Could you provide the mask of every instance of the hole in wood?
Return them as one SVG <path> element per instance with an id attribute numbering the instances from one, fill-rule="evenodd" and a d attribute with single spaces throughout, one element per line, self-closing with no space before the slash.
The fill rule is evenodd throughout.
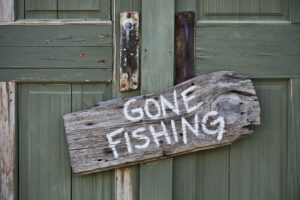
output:
<path id="1" fill-rule="evenodd" d="M 91 122 L 89 122 L 85 124 L 88 126 L 91 126 L 95 124 Z"/>

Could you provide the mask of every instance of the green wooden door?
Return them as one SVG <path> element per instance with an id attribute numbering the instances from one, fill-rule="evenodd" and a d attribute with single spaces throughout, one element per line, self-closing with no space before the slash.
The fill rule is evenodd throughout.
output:
<path id="1" fill-rule="evenodd" d="M 262 124 L 256 128 L 254 134 L 240 140 L 229 146 L 184 155 L 131 167 L 132 198 L 136 200 L 255 200 L 300 200 L 300 138 L 298 131 L 300 124 L 300 25 L 290 23 L 300 21 L 299 15 L 300 7 L 296 0 L 255 0 L 251 1 L 233 0 L 112 0 L 91 0 L 87 1 L 67 0 L 52 1 L 18 0 L 18 19 L 23 22 L 38 21 L 38 25 L 26 25 L 0 26 L 0 81 L 15 80 L 18 84 L 18 112 L 16 146 L 17 150 L 16 177 L 17 199 L 24 200 L 64 199 L 69 200 L 102 200 L 117 199 L 114 170 L 74 177 L 71 170 L 62 121 L 63 114 L 89 108 L 99 101 L 148 93 L 174 85 L 174 18 L 176 12 L 190 10 L 195 11 L 195 74 L 199 75 L 221 70 L 230 70 L 253 77 L 262 110 Z M 118 80 L 119 56 L 119 13 L 128 10 L 141 11 L 141 87 L 136 91 L 120 93 Z"/>

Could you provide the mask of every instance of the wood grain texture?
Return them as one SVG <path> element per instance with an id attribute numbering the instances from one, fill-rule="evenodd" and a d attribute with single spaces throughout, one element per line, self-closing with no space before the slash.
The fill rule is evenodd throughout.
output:
<path id="1" fill-rule="evenodd" d="M 261 1 L 257 0 L 253 0 L 249 1 L 245 0 L 200 0 L 198 4 L 197 3 L 199 13 L 198 14 L 198 20 L 259 20 L 289 20 L 289 1 L 285 0 L 265 0 Z"/>
<path id="2" fill-rule="evenodd" d="M 45 68 L 80 68 L 82 69 L 101 68 L 112 69 L 112 47 L 51 47 L 47 48 L 39 47 L 0 47 L 0 68 L 40 68 L 38 69 Z M 19 59 L 14 59 L 17 57 Z"/>
<path id="3" fill-rule="evenodd" d="M 174 69 L 175 25 L 174 21 L 175 11 L 175 1 L 169 0 L 141 0 L 142 26 L 141 72 L 141 93 L 144 94 L 170 87 L 174 85 Z M 157 200 L 172 200 L 172 183 L 173 159 L 169 158 L 162 161 L 156 161 L 147 165 L 140 165 L 140 200 L 146 200 L 151 199 L 152 195 Z"/>
<path id="4" fill-rule="evenodd" d="M 139 83 L 139 12 L 133 11 L 129 11 L 120 13 L 120 32 L 121 30 L 120 37 L 120 56 L 121 60 L 120 67 L 120 91 L 124 92 L 126 91 L 138 89 Z"/>
<path id="5" fill-rule="evenodd" d="M 83 25 L 42 25 L 10 26 L 0 26 L 0 46 L 5 47 L 9 46 L 22 47 L 36 47 L 40 46 L 44 47 L 47 46 L 51 47 L 58 46 L 64 47 L 71 46 L 90 46 L 88 47 L 95 46 L 99 47 L 106 46 L 112 46 L 112 26 L 108 25 Z"/>
<path id="6" fill-rule="evenodd" d="M 81 82 L 103 82 L 110 83 L 112 78 L 112 70 L 110 69 L 53 69 L 0 69 L 0 76 L 1 80 L 5 81 L 9 81 L 13 80 L 22 82 L 26 83 L 31 82 L 72 82 L 76 83 Z"/>
<path id="7" fill-rule="evenodd" d="M 114 46 L 115 44 L 114 55 L 115 60 L 114 71 L 114 76 L 112 84 L 113 86 L 113 98 L 125 97 L 129 97 L 133 96 L 140 95 L 140 87 L 136 90 L 132 90 L 125 92 L 120 92 L 120 70 L 117 69 L 117 63 L 120 63 L 120 46 L 121 40 L 120 42 L 121 30 L 119 25 L 120 23 L 120 13 L 126 11 L 140 11 L 140 0 L 116 0 L 114 5 L 114 9 L 113 11 L 115 15 L 114 18 L 115 41 Z M 133 200 L 139 199 L 139 190 L 140 170 L 139 165 L 134 165 L 136 166 L 126 167 L 126 170 L 119 168 L 115 170 L 115 199 L 118 200 L 122 199 L 122 197 L 127 196 L 131 196 Z M 125 187 L 117 187 L 123 179 L 124 182 L 131 182 L 131 187 L 123 186 Z M 126 175 L 122 176 L 125 172 L 127 175 Z M 140 48 L 138 52 L 140 54 Z"/>
<path id="8" fill-rule="evenodd" d="M 72 175 L 72 200 L 81 200 L 83 199 L 88 200 L 92 200 L 96 199 L 101 200 L 106 200 L 113 199 L 113 184 L 112 186 L 113 179 L 113 175 L 112 171 L 107 171 L 105 172 L 101 172 L 83 176 L 78 176 Z M 97 101 L 102 100 L 106 100 L 111 98 L 111 87 L 105 84 L 72 84 L 72 111 L 78 111 L 95 105 Z"/>
<path id="9" fill-rule="evenodd" d="M 287 149 L 288 125 L 288 80 L 256 80 L 255 85 L 257 90 L 257 94 L 260 101 L 262 111 L 261 116 L 262 125 L 255 128 L 255 134 L 251 137 L 245 138 L 230 146 L 230 199 L 236 200 L 241 199 L 249 200 L 252 199 L 264 199 L 268 200 L 275 199 L 287 199 L 287 192 L 286 188 L 287 184 Z"/>
<path id="10" fill-rule="evenodd" d="M 19 200 L 51 200 L 56 199 L 58 200 L 71 199 L 71 171 L 65 137 L 63 133 L 63 126 L 62 115 L 71 111 L 71 84 L 22 84 L 20 88 L 20 95 L 19 136 Z"/>
<path id="11" fill-rule="evenodd" d="M 296 79 L 290 79 L 290 84 L 289 90 L 290 88 L 289 99 L 290 104 L 289 111 L 289 122 L 290 130 L 289 128 L 288 147 L 288 176 L 287 180 L 288 186 L 288 192 L 287 190 L 288 195 L 287 199 L 289 200 L 300 199 L 300 190 L 299 192 L 300 185 L 300 148 L 299 144 L 300 138 L 299 132 L 300 122 L 300 117 L 299 113 L 300 105 L 300 78 Z"/>
<path id="12" fill-rule="evenodd" d="M 122 166 L 154 159 L 171 156 L 182 153 L 221 146 L 231 143 L 239 137 L 253 133 L 247 127 L 251 125 L 259 124 L 259 106 L 251 80 L 246 77 L 234 74 L 230 72 L 218 72 L 198 77 L 185 82 L 177 86 L 155 93 L 123 100 L 113 100 L 105 102 L 100 102 L 99 105 L 89 110 L 64 115 L 64 120 L 72 166 L 74 173 L 79 174 L 88 173 L 118 166 Z M 159 144 L 155 136 L 153 142 L 149 140 L 148 144 L 149 148 L 133 149 L 132 154 L 128 154 L 125 142 L 123 136 L 123 131 L 130 133 L 136 129 L 144 127 L 147 128 L 142 131 L 147 137 L 152 138 L 150 133 L 146 130 L 152 126 L 156 132 L 166 126 L 168 130 L 174 133 L 170 120 L 174 120 L 175 125 L 178 138 L 171 141 L 159 139 Z M 215 136 L 207 136 L 202 124 L 202 130 L 199 130 L 199 137 L 193 134 L 186 136 L 186 132 L 183 131 L 178 124 L 183 123 L 181 118 L 185 118 L 189 123 L 193 123 L 195 117 L 202 119 L 202 123 L 205 124 L 203 117 L 211 110 L 217 111 L 219 115 L 224 117 L 225 123 L 225 131 L 223 140 L 218 134 L 218 142 Z M 177 98 L 180 115 L 175 113 L 171 110 L 166 112 L 163 116 L 159 114 L 156 118 L 151 119 L 150 116 L 157 111 L 155 106 L 145 107 L 145 113 L 149 109 L 150 115 L 138 119 L 133 122 L 128 120 L 121 114 L 126 106 L 125 103 L 135 101 L 135 108 L 142 107 L 147 104 L 148 100 L 162 98 L 161 95 L 168 100 L 174 98 L 173 103 Z M 174 89 L 178 94 L 186 92 L 189 92 L 188 98 L 195 98 L 188 103 L 191 105 L 202 105 L 197 107 L 192 111 L 188 111 L 187 107 L 183 100 L 184 96 L 173 97 Z M 119 143 L 116 151 L 109 145 L 106 136 L 117 130 L 120 130 L 121 135 L 114 137 Z M 132 146 L 141 145 L 137 137 L 130 138 Z M 195 87 L 200 89 L 190 90 Z M 203 105 L 197 103 L 203 101 Z M 198 125 L 198 118 L 195 122 Z M 193 141 L 187 143 L 186 140 Z"/>
<path id="13" fill-rule="evenodd" d="M 299 62 L 300 58 L 300 26 L 291 24 L 202 24 L 197 26 L 196 31 L 195 63 L 196 75 L 204 74 L 225 69 L 234 71 L 242 74 L 249 75 L 254 78 L 281 77 L 292 77 L 300 74 Z"/>
<path id="14" fill-rule="evenodd" d="M 0 22 L 13 22 L 15 19 L 15 4 L 14 2 L 16 1 L 8 0 L 1 0 L 0 5 Z"/>
<path id="15" fill-rule="evenodd" d="M 13 82 L 5 83 L 7 82 L 0 82 L 0 199 L 10 200 L 14 200 L 16 198 L 15 191 L 15 106 L 16 108 L 15 101 L 15 83 Z"/>

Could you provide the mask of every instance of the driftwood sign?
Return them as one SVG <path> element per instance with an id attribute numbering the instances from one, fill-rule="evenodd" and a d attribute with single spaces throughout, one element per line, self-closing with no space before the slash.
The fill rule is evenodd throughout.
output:
<path id="1" fill-rule="evenodd" d="M 231 72 L 217 72 L 191 79 L 174 87 L 153 93 L 122 100 L 118 99 L 99 103 L 91 109 L 64 115 L 64 123 L 73 172 L 77 174 L 84 174 L 162 158 L 199 150 L 213 148 L 229 144 L 242 136 L 251 134 L 250 126 L 260 124 L 260 107 L 253 84 L 249 77 L 237 75 Z"/>

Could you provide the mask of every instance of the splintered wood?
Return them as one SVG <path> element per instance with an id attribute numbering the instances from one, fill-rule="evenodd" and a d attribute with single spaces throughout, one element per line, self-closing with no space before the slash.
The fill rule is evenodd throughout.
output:
<path id="1" fill-rule="evenodd" d="M 120 100 L 120 99 L 101 102 L 91 109 L 64 115 L 64 123 L 73 172 L 77 174 L 84 174 L 163 158 L 194 151 L 227 145 L 239 138 L 252 133 L 250 126 L 260 124 L 260 107 L 252 81 L 249 77 L 238 75 L 231 72 L 222 71 L 194 78 L 173 87 L 151 94 Z"/>

